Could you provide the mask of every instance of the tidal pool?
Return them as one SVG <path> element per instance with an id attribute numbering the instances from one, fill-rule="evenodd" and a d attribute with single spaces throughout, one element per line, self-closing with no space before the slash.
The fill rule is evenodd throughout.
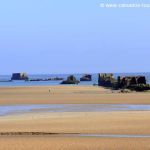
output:
<path id="1" fill-rule="evenodd" d="M 150 105 L 137 105 L 119 104 L 56 104 L 38 105 L 39 104 L 35 105 L 1 105 L 0 108 L 0 116 L 4 116 L 9 115 L 15 113 L 19 113 L 36 112 L 71 112 L 92 112 L 109 111 L 150 111 Z"/>
<path id="2" fill-rule="evenodd" d="M 0 132 L 0 136 L 45 136 L 60 137 L 88 137 L 103 138 L 150 138 L 150 135 L 134 134 L 89 134 L 83 133 L 85 134 L 81 133 L 58 133 L 42 132 Z"/>

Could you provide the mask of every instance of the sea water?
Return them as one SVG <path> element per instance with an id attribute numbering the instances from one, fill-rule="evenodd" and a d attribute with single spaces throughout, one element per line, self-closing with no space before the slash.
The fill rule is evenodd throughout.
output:
<path id="1" fill-rule="evenodd" d="M 59 84 L 63 81 L 32 81 L 28 82 L 24 81 L 13 81 L 11 82 L 0 82 L 0 86 L 42 86 L 46 85 L 44 86 L 53 85 L 61 85 Z M 57 77 L 66 79 L 69 75 L 72 75 L 70 74 L 48 74 L 42 75 L 38 74 L 40 75 L 29 75 L 29 78 L 32 79 L 45 79 Z M 147 83 L 149 83 L 150 85 L 150 73 L 115 73 L 114 75 L 116 79 L 118 75 L 119 76 L 131 76 L 142 75 L 146 76 Z M 89 85 L 98 84 L 98 74 L 96 73 L 94 74 L 92 74 L 92 81 L 83 81 L 78 84 L 80 85 Z M 0 81 L 4 81 L 9 80 L 11 79 L 11 75 L 0 75 Z M 74 74 L 75 77 L 79 80 L 82 76 L 84 74 Z"/>

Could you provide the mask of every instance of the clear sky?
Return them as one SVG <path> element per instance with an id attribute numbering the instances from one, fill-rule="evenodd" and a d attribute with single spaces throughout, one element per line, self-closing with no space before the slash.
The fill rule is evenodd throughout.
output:
<path id="1" fill-rule="evenodd" d="M 150 72 L 150 8 L 114 8 L 112 9 L 100 8 L 99 4 L 105 1 L 97 0 L 4 0 L 0 2 L 0 74 L 10 74 L 13 72 L 26 72 L 30 74 L 39 73 L 79 73 L 113 72 Z M 108 2 L 116 2 L 116 0 Z M 132 0 L 128 2 L 133 2 Z"/>

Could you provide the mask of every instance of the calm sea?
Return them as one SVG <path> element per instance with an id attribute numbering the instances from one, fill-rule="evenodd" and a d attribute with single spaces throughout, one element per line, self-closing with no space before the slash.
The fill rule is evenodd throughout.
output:
<path id="1" fill-rule="evenodd" d="M 35 81 L 31 82 L 21 81 L 14 81 L 10 82 L 0 82 L 0 86 L 34 86 L 51 85 L 59 85 L 61 81 Z M 48 74 L 42 75 L 38 74 L 40 75 L 29 75 L 29 78 L 34 79 L 40 78 L 41 79 L 45 79 L 49 78 L 58 77 L 66 79 L 69 74 Z M 150 73 L 114 73 L 114 75 L 115 77 L 120 76 L 125 76 L 138 75 L 142 75 L 146 76 L 147 83 L 149 83 L 150 85 Z M 88 82 L 80 82 L 79 85 L 90 85 L 97 84 L 98 82 L 98 74 L 92 74 L 92 81 Z M 11 79 L 11 75 L 0 75 L 0 81 L 4 81 L 9 80 Z M 77 79 L 79 80 L 82 75 L 83 74 L 74 74 Z"/>

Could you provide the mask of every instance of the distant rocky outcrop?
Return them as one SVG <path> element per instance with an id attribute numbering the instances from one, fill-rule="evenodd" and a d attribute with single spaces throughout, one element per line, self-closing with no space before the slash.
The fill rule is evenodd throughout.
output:
<path id="1" fill-rule="evenodd" d="M 134 86 L 137 85 L 141 85 L 141 84 L 145 85 L 146 84 L 146 80 L 145 76 L 130 76 L 120 77 L 119 75 L 118 80 L 118 84 L 119 88 L 128 88 L 134 85 Z"/>
<path id="2" fill-rule="evenodd" d="M 64 80 L 64 78 L 56 77 L 52 78 L 49 78 L 49 80 L 56 81 Z"/>
<path id="3" fill-rule="evenodd" d="M 100 86 L 109 87 L 113 87 L 116 82 L 116 80 L 113 75 L 112 73 L 100 73 L 102 74 L 98 74 L 98 85 Z"/>
<path id="4" fill-rule="evenodd" d="M 67 80 L 62 81 L 61 84 L 78 84 L 80 82 L 72 75 L 70 75 L 67 79 Z"/>
<path id="5" fill-rule="evenodd" d="M 91 81 L 92 79 L 92 75 L 86 74 L 84 75 L 82 75 L 84 76 L 80 78 L 80 81 Z"/>
<path id="6" fill-rule="evenodd" d="M 13 73 L 11 79 L 12 80 L 28 80 L 29 79 L 27 74 L 25 73 Z"/>
<path id="7" fill-rule="evenodd" d="M 104 73 L 102 74 L 98 74 L 98 85 L 101 86 L 107 87 L 118 90 L 119 89 L 127 89 L 135 91 L 141 91 L 150 90 L 150 85 L 146 83 L 146 77 L 144 76 L 128 76 L 122 77 L 118 76 L 118 79 L 115 79 L 113 75 L 114 74 L 110 74 Z"/>
<path id="8" fill-rule="evenodd" d="M 126 88 L 131 90 L 140 91 L 150 90 L 150 85 L 146 83 L 146 77 L 144 76 L 132 76 L 120 77 L 119 75 L 118 80 L 118 88 Z"/>
<path id="9" fill-rule="evenodd" d="M 27 81 L 59 81 L 63 80 L 63 78 L 55 77 L 53 78 L 41 79 L 42 78 L 30 79 Z"/>

